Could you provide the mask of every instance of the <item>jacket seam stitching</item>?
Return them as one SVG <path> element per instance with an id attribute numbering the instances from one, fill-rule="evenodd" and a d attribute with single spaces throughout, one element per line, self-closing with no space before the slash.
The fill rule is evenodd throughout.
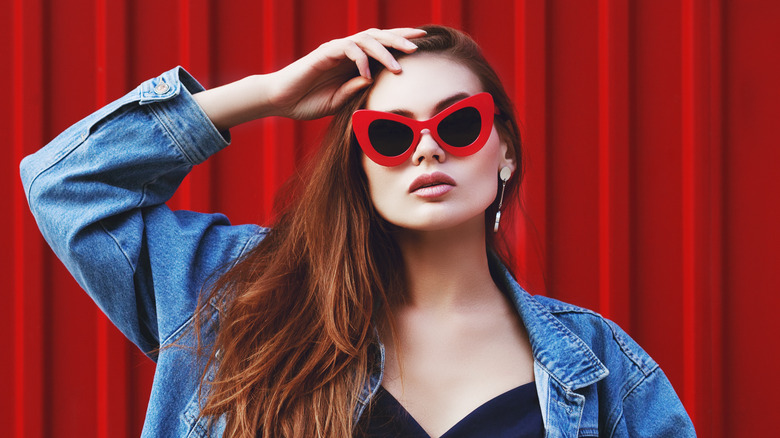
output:
<path id="1" fill-rule="evenodd" d="M 172 130 L 172 122 L 164 111 L 160 111 L 156 106 L 150 104 L 148 107 L 153 115 L 157 118 L 163 128 L 178 150 L 191 165 L 195 165 L 196 163 L 186 151 L 186 149 L 179 141 L 179 140 Z"/>
<path id="2" fill-rule="evenodd" d="M 120 113 L 126 105 L 132 104 L 135 100 L 130 98 L 125 102 L 126 97 L 115 102 L 117 108 L 112 108 L 99 118 L 98 118 L 82 130 L 72 132 L 73 136 L 77 136 L 78 140 L 69 147 L 62 149 L 58 154 L 51 157 L 51 162 L 39 168 L 31 179 L 26 191 L 27 200 L 31 199 L 30 195 L 32 191 L 32 187 L 42 174 L 49 170 L 71 154 L 87 142 L 91 135 L 94 127 L 110 117 L 122 115 Z M 66 130 L 61 135 L 65 134 L 70 130 Z M 33 208 L 32 204 L 30 204 L 31 211 Z"/>
<path id="3" fill-rule="evenodd" d="M 254 234 L 248 238 L 244 244 L 236 257 L 235 256 L 226 269 L 225 272 L 233 268 L 244 256 L 249 250 L 254 248 L 258 243 L 255 242 L 263 235 L 263 239 L 267 235 L 268 231 L 264 228 L 259 232 Z M 209 303 L 214 309 L 218 311 L 219 309 L 214 300 L 221 297 L 214 297 L 214 299 L 210 300 Z"/>
<path id="4" fill-rule="evenodd" d="M 63 160 L 75 151 L 88 140 L 90 135 L 81 133 L 79 136 L 79 141 L 75 142 L 72 146 L 61 151 L 60 154 L 54 156 L 49 164 L 42 167 L 38 170 L 30 180 L 25 194 L 30 205 L 30 209 L 34 214 L 35 207 L 33 206 L 31 193 L 35 184 L 44 173 L 52 168 Z"/>
<path id="5" fill-rule="evenodd" d="M 190 325 L 196 316 L 194 311 L 188 318 L 173 331 L 170 335 L 166 336 L 161 345 L 168 345 L 171 340 L 177 338 L 184 329 Z M 229 266 L 228 270 L 233 268 L 238 261 L 245 253 L 249 244 L 256 240 L 257 237 L 254 235 L 247 239 L 237 257 L 236 256 Z M 208 303 L 216 310 L 218 310 L 216 306 L 211 302 Z"/>
<path id="6" fill-rule="evenodd" d="M 106 235 L 108 235 L 114 242 L 116 246 L 124 257 L 132 273 L 135 274 L 135 269 L 129 256 L 123 248 L 116 237 L 107 229 L 104 223 L 104 220 L 100 220 L 98 223 Z"/>
<path id="7" fill-rule="evenodd" d="M 584 314 L 588 314 L 596 317 L 603 318 L 603 316 L 597 312 L 587 309 L 575 307 L 567 308 L 569 307 L 554 307 L 546 306 L 550 313 L 554 314 L 575 313 Z"/>
<path id="8" fill-rule="evenodd" d="M 605 320 L 604 319 L 603 323 L 608 327 L 612 334 L 616 342 L 620 349 L 626 357 L 630 359 L 645 377 L 651 374 L 658 366 L 658 364 L 653 362 L 652 366 L 649 370 L 645 371 L 645 367 L 639 357 L 634 354 L 623 341 L 621 334 L 616 331 L 614 327 Z"/>
<path id="9" fill-rule="evenodd" d="M 563 310 L 557 311 L 550 310 L 551 314 L 572 313 L 590 315 L 598 319 L 602 324 L 607 326 L 621 351 L 633 363 L 637 366 L 643 375 L 647 375 L 653 372 L 654 368 L 658 366 L 655 362 L 650 370 L 646 371 L 646 367 L 643 362 L 625 343 L 620 335 L 604 316 L 587 309 L 575 308 L 571 308 L 570 310 L 562 311 Z"/>
<path id="10" fill-rule="evenodd" d="M 602 371 L 606 368 L 587 344 L 580 338 L 573 333 L 556 317 L 550 313 L 542 312 L 540 317 L 547 319 L 553 323 L 555 330 L 578 346 L 580 351 L 584 353 L 597 371 Z M 601 373 L 595 371 L 588 374 L 590 380 Z M 556 378 L 555 380 L 559 382 L 561 385 L 569 390 L 574 390 Z M 537 306 L 548 307 L 537 300 L 532 300 Z M 542 365 L 543 368 L 549 373 L 554 376 L 546 366 Z"/>
<path id="11" fill-rule="evenodd" d="M 620 414 L 615 418 L 609 437 L 614 436 L 615 431 L 620 420 L 620 419 L 624 417 L 624 412 L 623 405 L 625 404 L 625 400 L 632 395 L 637 388 L 646 383 L 650 376 L 657 371 L 660 367 L 656 364 L 652 371 L 640 379 L 629 389 L 626 392 L 621 399 L 621 404 L 615 407 L 620 409 Z"/>

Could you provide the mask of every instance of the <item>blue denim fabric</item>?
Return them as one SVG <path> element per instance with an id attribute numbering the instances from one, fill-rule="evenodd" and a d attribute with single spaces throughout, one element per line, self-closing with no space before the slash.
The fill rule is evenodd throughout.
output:
<path id="1" fill-rule="evenodd" d="M 144 83 L 130 93 L 69 128 L 41 150 L 23 160 L 20 170 L 30 207 L 46 240 L 71 273 L 113 323 L 157 364 L 142 436 L 222 436 L 224 419 L 209 423 L 199 416 L 198 383 L 206 361 L 190 348 L 164 348 L 174 341 L 185 347 L 195 345 L 193 314 L 199 298 L 214 277 L 262 239 L 268 231 L 256 225 L 232 226 L 224 215 L 170 210 L 165 204 L 190 169 L 229 144 L 229 134 L 218 132 L 190 95 L 202 87 L 180 67 Z M 528 295 L 493 256 L 490 264 L 501 288 L 510 294 L 528 331 L 534 356 L 536 384 L 548 437 L 695 437 L 693 426 L 667 378 L 655 362 L 615 324 L 590 311 L 548 298 Z M 376 341 L 374 371 L 355 412 L 358 418 L 382 381 L 384 346 Z M 203 331 L 206 344 L 213 339 L 209 331 Z M 219 315 L 215 311 L 211 323 L 216 324 Z"/>

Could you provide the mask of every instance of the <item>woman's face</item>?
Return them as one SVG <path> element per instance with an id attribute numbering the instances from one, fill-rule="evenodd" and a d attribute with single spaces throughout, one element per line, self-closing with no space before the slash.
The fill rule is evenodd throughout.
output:
<path id="1" fill-rule="evenodd" d="M 485 146 L 473 155 L 460 157 L 446 153 L 428 132 L 424 132 L 410 159 L 397 166 L 389 167 L 381 166 L 363 155 L 362 162 L 368 179 L 370 195 L 376 209 L 388 222 L 405 229 L 425 231 L 445 229 L 468 223 L 484 227 L 484 212 L 496 198 L 498 172 L 504 165 L 516 170 L 514 161 L 506 158 L 507 148 L 494 127 Z M 419 120 L 429 119 L 445 108 L 464 98 L 484 91 L 477 76 L 464 66 L 444 56 L 426 53 L 403 57 L 400 61 L 404 72 L 397 75 L 385 70 L 378 75 L 366 103 L 367 109 L 399 113 L 407 117 Z"/>

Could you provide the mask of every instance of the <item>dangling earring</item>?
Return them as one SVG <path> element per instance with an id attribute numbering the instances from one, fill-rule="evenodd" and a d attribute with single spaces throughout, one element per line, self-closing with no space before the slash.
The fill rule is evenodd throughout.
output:
<path id="1" fill-rule="evenodd" d="M 506 185 L 507 182 L 511 176 L 512 172 L 509 167 L 505 166 L 501 170 L 499 174 L 502 184 L 500 199 L 498 209 L 495 220 L 493 232 L 498 232 L 501 215 L 501 208 L 503 203 L 503 199 Z"/>

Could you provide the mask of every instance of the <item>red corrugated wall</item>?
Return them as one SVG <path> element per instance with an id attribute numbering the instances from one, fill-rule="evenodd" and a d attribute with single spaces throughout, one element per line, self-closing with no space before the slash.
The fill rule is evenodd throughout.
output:
<path id="1" fill-rule="evenodd" d="M 0 83 L 5 84 L 0 107 L 0 132 L 4 132 L 0 172 L 3 194 L 0 275 L 8 280 L 1 293 L 9 316 L 0 319 L 1 349 L 9 353 L 0 364 L 0 421 L 5 436 L 122 437 L 139 435 L 154 365 L 112 328 L 47 248 L 29 214 L 18 177 L 18 162 L 72 123 L 146 79 L 181 63 L 207 87 L 280 67 L 327 40 L 369 27 L 393 27 L 438 22 L 465 29 L 480 42 L 517 101 L 527 152 L 526 204 L 530 221 L 516 220 L 518 271 L 531 290 L 598 310 L 623 326 L 664 367 L 703 437 L 756 437 L 776 429 L 774 416 L 780 407 L 775 376 L 780 366 L 774 319 L 779 300 L 780 194 L 777 120 L 780 97 L 780 3 L 774 1 L 700 0 L 562 0 L 545 2 L 538 0 L 329 0 L 325 1 L 247 0 L 4 0 L 0 6 Z M 234 145 L 194 171 L 172 202 L 176 208 L 226 212 L 235 223 L 265 221 L 275 190 L 306 151 L 316 146 L 324 123 L 271 119 L 233 129 Z"/>

